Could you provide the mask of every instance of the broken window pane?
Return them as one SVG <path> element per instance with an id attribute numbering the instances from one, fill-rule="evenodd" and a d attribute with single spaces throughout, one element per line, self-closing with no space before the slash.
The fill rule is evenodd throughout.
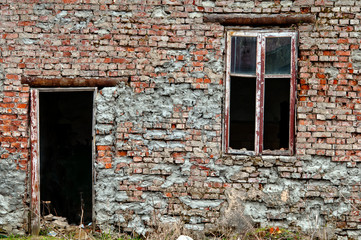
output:
<path id="1" fill-rule="evenodd" d="M 265 70 L 266 74 L 290 74 L 291 60 L 291 38 L 289 37 L 281 37 L 277 38 L 267 38 L 266 41 L 266 63 Z"/>
<path id="2" fill-rule="evenodd" d="M 256 61 L 257 37 L 232 37 L 231 42 L 232 47 L 231 48 L 231 73 L 242 74 L 247 74 L 256 75 Z"/>
<path id="3" fill-rule="evenodd" d="M 289 128 L 290 94 L 290 79 L 284 78 L 270 78 L 265 80 L 265 88 L 264 123 L 264 149 L 274 150 L 277 149 L 288 149 L 289 139 Z"/>
<path id="4" fill-rule="evenodd" d="M 256 82 L 256 78 L 251 78 L 231 77 L 230 109 L 230 115 L 229 138 L 229 147 L 236 149 L 254 150 L 255 130 L 255 102 Z"/>

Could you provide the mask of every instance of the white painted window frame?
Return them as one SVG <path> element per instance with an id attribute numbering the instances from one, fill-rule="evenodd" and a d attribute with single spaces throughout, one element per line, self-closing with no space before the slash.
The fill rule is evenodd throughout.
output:
<path id="1" fill-rule="evenodd" d="M 250 30 L 228 29 L 226 37 L 226 58 L 225 95 L 223 127 L 223 151 L 228 154 L 259 155 L 293 155 L 295 146 L 295 118 L 296 90 L 297 64 L 298 53 L 297 49 L 298 41 L 298 32 L 294 30 Z M 256 76 L 256 105 L 255 128 L 255 150 L 247 150 L 233 149 L 229 146 L 230 106 L 230 89 L 231 91 L 230 80 L 230 76 L 250 77 L 250 75 L 238 74 L 231 74 L 231 38 L 234 36 L 238 36 L 257 37 Z M 290 78 L 290 107 L 289 130 L 289 148 L 286 150 L 263 150 L 263 138 L 264 98 L 264 82 L 266 77 L 269 78 Z M 279 74 L 275 75 L 265 74 L 265 60 L 266 38 L 269 37 L 291 37 L 291 70 L 290 74 Z"/>

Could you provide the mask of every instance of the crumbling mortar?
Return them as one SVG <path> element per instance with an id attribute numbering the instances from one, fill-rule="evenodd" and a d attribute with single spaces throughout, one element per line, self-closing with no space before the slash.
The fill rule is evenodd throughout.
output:
<path id="1" fill-rule="evenodd" d="M 26 172 L 19 169 L 19 165 L 20 153 L 10 154 L 10 156 L 6 159 L 0 159 L 0 174 L 5 181 L 2 181 L 0 185 L 0 228 L 4 229 L 7 232 L 11 233 L 24 234 L 25 230 L 24 226 L 27 219 L 23 217 L 26 216 L 27 212 L 26 189 Z M 0 155 L 5 154 L 9 154 L 9 152 L 2 148 L 0 148 Z"/>

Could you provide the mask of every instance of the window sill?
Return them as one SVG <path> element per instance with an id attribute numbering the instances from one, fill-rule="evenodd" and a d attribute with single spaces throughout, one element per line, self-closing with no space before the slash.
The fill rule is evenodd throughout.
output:
<path id="1" fill-rule="evenodd" d="M 263 152 L 258 155 L 261 156 L 268 156 L 266 155 L 275 156 L 291 156 L 293 155 L 291 151 L 289 150 L 263 150 Z M 250 156 L 257 156 L 254 151 L 245 150 L 241 150 L 229 148 L 227 152 L 225 153 L 230 154 L 232 154 Z"/>

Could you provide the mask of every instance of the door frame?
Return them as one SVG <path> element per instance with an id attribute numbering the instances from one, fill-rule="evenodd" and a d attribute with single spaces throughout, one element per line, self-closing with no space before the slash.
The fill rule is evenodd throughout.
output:
<path id="1" fill-rule="evenodd" d="M 30 155 L 30 165 L 31 183 L 30 222 L 30 230 L 31 234 L 38 235 L 40 231 L 40 221 L 41 217 L 40 206 L 41 206 L 40 199 L 40 138 L 39 134 L 40 130 L 39 121 L 39 93 L 42 92 L 93 92 L 92 126 L 92 217 L 93 225 L 95 224 L 94 197 L 95 189 L 94 191 L 95 179 L 95 170 L 94 166 L 95 162 L 95 126 L 96 106 L 95 102 L 97 93 L 97 87 L 69 87 L 67 88 L 31 88 L 30 91 L 30 145 L 31 150 Z"/>

